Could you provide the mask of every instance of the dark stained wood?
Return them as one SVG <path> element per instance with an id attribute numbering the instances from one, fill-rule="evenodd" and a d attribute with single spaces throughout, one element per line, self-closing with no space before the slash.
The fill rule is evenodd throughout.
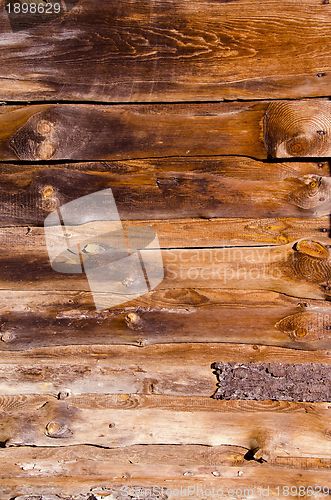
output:
<path id="1" fill-rule="evenodd" d="M 42 399 L 47 395 L 62 399 L 72 395 L 95 393 L 102 394 L 149 394 L 169 396 L 206 396 L 208 400 L 216 390 L 215 377 L 210 366 L 217 361 L 250 363 L 248 362 L 266 363 L 273 362 L 276 358 L 278 362 L 298 364 L 309 363 L 331 364 L 329 350 L 309 351 L 269 346 L 219 343 L 203 343 L 203 332 L 200 343 L 166 344 L 141 347 L 133 346 L 102 346 L 96 345 L 36 348 L 30 350 L 1 352 L 0 367 L 0 390 L 2 395 L 11 395 L 38 394 Z"/>
<path id="2" fill-rule="evenodd" d="M 0 19 L 2 39 L 0 58 L 0 77 L 1 85 L 0 100 L 97 100 L 113 102 L 123 101 L 178 101 L 265 98 L 296 98 L 329 95 L 331 71 L 330 7 L 327 1 L 304 0 L 300 2 L 265 0 L 262 9 L 260 0 L 215 1 L 211 0 L 198 0 L 191 2 L 184 0 L 127 0 L 119 2 L 115 0 L 67 0 L 61 2 L 63 9 L 60 15 L 8 15 L 3 7 Z"/>
<path id="3" fill-rule="evenodd" d="M 206 289 L 174 289 L 155 291 L 111 310 L 96 311 L 91 294 L 87 292 L 28 292 L 20 291 L 12 292 L 4 291 L 0 292 L 0 301 L 2 305 L 0 315 L 0 350 L 22 351 L 43 346 L 127 344 L 140 347 L 153 344 L 182 343 L 228 343 L 270 345 L 307 350 L 329 349 L 331 345 L 331 307 L 327 302 L 317 301 L 302 301 L 271 292 Z"/>
<path id="4" fill-rule="evenodd" d="M 44 446 L 61 446 L 91 444 L 113 448 L 136 445 L 183 444 L 218 446 L 223 445 L 238 446 L 250 450 L 255 449 L 266 460 L 270 457 L 284 456 L 303 457 L 318 456 L 331 459 L 331 445 L 328 439 L 330 410 L 328 403 L 293 403 L 274 401 L 219 401 L 203 397 L 141 396 L 122 394 L 120 395 L 96 395 L 72 396 L 65 401 L 39 396 L 2 397 L 2 404 L 6 409 L 0 432 L 0 438 L 6 447 L 21 445 Z M 283 438 L 284 432 L 289 440 L 285 443 Z"/>
<path id="5" fill-rule="evenodd" d="M 312 157 L 331 156 L 331 102 L 323 99 L 312 99 L 298 102 L 288 101 L 270 117 L 270 103 L 266 101 L 198 104 L 117 105 L 113 106 L 79 105 L 59 105 L 3 106 L 0 110 L 0 160 L 65 160 L 132 159 L 154 157 L 222 155 L 242 155 L 264 160 L 267 156 L 280 157 Z M 298 120 L 287 122 L 290 114 L 299 115 Z M 287 145 L 279 148 L 279 141 Z M 308 117 L 304 121 L 302 115 Z"/>
<path id="6" fill-rule="evenodd" d="M 269 228 L 270 236 L 274 231 L 277 243 L 285 243 L 288 226 L 294 223 L 292 217 L 316 218 L 331 213 L 331 182 L 328 162 L 305 162 L 267 163 L 241 157 L 222 157 L 218 158 L 175 158 L 53 165 L 24 165 L 0 164 L 0 224 L 4 226 L 13 225 L 43 225 L 46 216 L 61 205 L 80 197 L 104 189 L 111 188 L 122 220 L 143 220 L 186 219 L 189 227 L 194 231 L 191 218 L 205 219 L 231 217 L 249 217 L 254 218 L 291 217 L 287 221 L 272 224 Z M 163 244 L 169 246 L 168 239 L 173 240 L 177 222 L 173 221 Z M 213 245 L 209 233 L 211 225 L 208 221 L 208 241 L 203 237 L 194 246 Z M 191 246 L 192 230 L 184 231 L 187 240 L 183 246 Z M 253 239 L 259 240 L 257 227 Z M 307 226 L 308 235 L 310 222 L 304 221 Z M 224 244 L 233 244 L 232 239 Z M 267 227 L 270 223 L 260 222 Z M 241 227 L 237 236 L 243 233 Z M 218 238 L 224 238 L 220 231 Z M 260 221 L 255 221 L 256 227 Z"/>

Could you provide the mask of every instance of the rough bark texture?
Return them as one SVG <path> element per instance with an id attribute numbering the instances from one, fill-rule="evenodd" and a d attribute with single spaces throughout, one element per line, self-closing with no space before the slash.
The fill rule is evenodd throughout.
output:
<path id="1" fill-rule="evenodd" d="M 326 401 L 330 401 L 331 397 L 331 370 L 330 366 L 318 364 L 288 365 L 282 363 L 254 364 L 244 364 L 238 363 L 226 364 L 217 362 L 211 366 L 215 371 L 218 381 L 217 390 L 213 398 L 229 400 L 234 399 L 304 401 L 313 402 Z"/>

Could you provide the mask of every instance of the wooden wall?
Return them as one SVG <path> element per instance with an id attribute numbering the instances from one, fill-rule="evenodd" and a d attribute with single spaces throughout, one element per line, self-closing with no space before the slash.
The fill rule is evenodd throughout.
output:
<path id="1" fill-rule="evenodd" d="M 331 403 L 211 399 L 217 384 L 211 365 L 216 362 L 278 362 L 294 364 L 331 363 L 330 161 L 331 151 L 331 6 L 328 0 L 103 0 L 61 0 L 60 14 L 13 14 L 0 2 L 0 258 L 0 500 L 93 500 L 123 498 L 289 498 L 325 498 L 331 492 Z M 49 264 L 43 226 L 45 217 L 66 202 L 111 187 L 125 228 L 152 226 L 158 234 L 165 268 L 165 280 L 153 291 L 122 306 L 96 311 L 85 275 L 55 273 Z"/>

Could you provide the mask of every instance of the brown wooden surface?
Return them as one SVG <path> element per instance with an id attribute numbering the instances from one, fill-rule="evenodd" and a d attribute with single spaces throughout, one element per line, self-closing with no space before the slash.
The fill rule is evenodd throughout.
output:
<path id="1" fill-rule="evenodd" d="M 185 488 L 196 488 L 196 499 L 200 490 L 214 489 L 220 492 L 224 489 L 224 494 L 236 488 L 253 492 L 252 498 L 260 499 L 262 489 L 273 497 L 279 497 L 283 486 L 303 486 L 318 485 L 326 489 L 329 482 L 331 459 L 269 457 L 268 462 L 263 464 L 243 459 L 248 449 L 237 446 L 219 446 L 209 447 L 198 445 L 165 445 L 133 446 L 111 449 L 104 449 L 86 445 L 81 446 L 38 448 L 11 448 L 0 451 L 1 462 L 0 491 L 2 495 L 17 494 L 15 495 L 41 494 L 54 494 L 54 488 L 66 495 L 85 495 L 79 500 L 87 500 L 91 490 L 95 494 L 119 493 L 127 491 L 137 495 L 151 491 L 167 494 L 172 490 L 182 488 L 182 498 L 192 498 L 194 489 L 185 495 Z M 316 487 L 315 492 L 317 498 L 324 498 L 319 493 Z M 251 488 L 254 483 L 255 491 Z"/>
<path id="2" fill-rule="evenodd" d="M 29 165 L 0 164 L 1 195 L 0 200 L 0 224 L 4 226 L 13 225 L 42 225 L 47 215 L 63 204 L 99 190 L 111 188 L 122 220 L 156 220 L 164 224 L 169 219 L 186 219 L 194 233 L 194 225 L 190 219 L 234 218 L 249 217 L 257 219 L 287 217 L 285 224 L 295 223 L 292 218 L 315 218 L 329 215 L 331 207 L 331 188 L 330 169 L 328 161 L 314 162 L 287 162 L 267 163 L 243 157 L 228 157 L 208 158 L 168 158 L 89 163 Z M 168 246 L 178 246 L 166 241 L 174 239 L 174 226 L 162 243 Z M 195 246 L 207 245 L 213 246 L 208 232 L 208 240 L 202 237 Z M 191 246 L 192 230 L 185 232 L 188 237 L 183 246 Z M 228 235 L 224 240 L 229 244 L 234 244 Z M 277 231 L 277 223 L 269 231 Z M 176 225 L 178 221 L 173 221 L 172 226 Z"/>
<path id="3" fill-rule="evenodd" d="M 27 106 L 3 106 L 0 110 L 0 160 L 63 160 L 132 159 L 154 157 L 222 155 L 243 155 L 265 160 L 269 156 L 276 158 L 293 157 L 326 157 L 331 155 L 331 101 L 324 99 L 309 99 L 301 101 L 285 101 L 281 106 L 267 101 L 190 104 L 153 104 L 104 106 L 98 105 L 59 105 L 43 104 Z"/>
<path id="4" fill-rule="evenodd" d="M 1 100 L 39 100 L 50 99 L 117 101 L 178 101 L 263 98 L 296 98 L 329 95 L 331 69 L 330 46 L 330 7 L 328 2 L 309 0 L 299 2 L 267 0 L 262 4 L 257 0 L 247 0 L 216 2 L 212 0 L 161 0 L 107 1 L 87 0 L 61 1 L 63 9 L 60 15 L 7 15 L 3 0 L 0 20 L 3 37 L 0 59 Z"/>
<path id="5" fill-rule="evenodd" d="M 326 443 L 325 438 L 329 436 L 328 420 L 330 416 L 329 403 L 293 403 L 273 401 L 240 402 L 208 400 L 204 398 L 144 396 L 139 397 L 125 394 L 116 396 L 102 395 L 91 395 L 72 397 L 65 401 L 37 396 L 22 396 L 18 398 L 8 397 L 4 397 L 1 402 L 7 409 L 7 414 L 2 423 L 1 438 L 9 446 L 21 445 L 58 446 L 81 444 L 93 444 L 115 448 L 140 444 L 186 444 L 216 446 L 222 445 L 239 446 L 248 449 L 257 448 L 267 460 L 269 455 L 303 457 L 317 456 L 331 458 L 331 443 Z M 288 441 L 284 442 L 283 437 L 285 433 Z"/>
<path id="6" fill-rule="evenodd" d="M 91 345 L 126 344 L 140 347 L 152 344 L 185 343 L 228 343 L 270 345 L 307 350 L 329 349 L 331 345 L 331 307 L 328 302 L 312 300 L 300 300 L 271 292 L 209 289 L 174 289 L 155 291 L 128 303 L 105 311 L 96 311 L 90 292 L 48 292 L 32 291 L 0 292 L 0 299 L 3 304 L 0 311 L 0 344 L 1 350 L 23 351 L 37 347 L 63 345 Z"/>
<path id="7" fill-rule="evenodd" d="M 179 396 L 205 396 L 206 404 L 216 390 L 216 380 L 210 365 L 216 361 L 235 362 L 239 360 L 243 362 L 271 362 L 275 360 L 286 363 L 313 363 L 330 364 L 329 350 L 309 351 L 269 346 L 237 344 L 203 343 L 203 336 L 200 343 L 194 343 L 152 345 L 143 347 L 122 345 L 109 346 L 93 345 L 38 348 L 19 352 L 9 351 L 1 353 L 0 376 L 0 390 L 3 395 L 17 395 L 32 394 L 59 396 L 70 394 L 100 393 L 111 394 L 131 393 Z"/>
<path id="8" fill-rule="evenodd" d="M 261 499 L 258 487 L 268 488 L 267 497 L 290 498 L 284 486 L 295 487 L 290 497 L 304 498 L 323 498 L 331 491 L 330 403 L 303 403 L 280 401 L 216 401 L 211 398 L 217 388 L 212 363 L 285 363 L 308 366 L 319 363 L 330 366 L 331 312 L 330 208 L 331 104 L 331 7 L 329 1 L 185 0 L 61 0 L 62 12 L 58 15 L 9 15 L 0 2 L 0 143 L 0 500 L 89 500 L 114 499 L 129 485 L 128 497 L 137 498 L 137 487 L 162 487 L 161 493 L 147 498 L 180 498 L 170 488 L 201 487 L 185 498 L 206 500 L 205 488 L 240 488 L 236 492 L 216 493 L 212 498 Z M 43 226 L 44 218 L 64 203 L 105 188 L 112 188 L 124 228 L 152 226 L 158 234 L 165 266 L 165 280 L 152 292 L 111 309 L 96 312 L 85 276 L 56 273 L 49 264 Z M 86 236 L 93 233 L 93 222 L 83 226 Z M 109 223 L 97 222 L 98 229 L 106 230 Z"/>
<path id="9" fill-rule="evenodd" d="M 248 247 L 262 245 L 277 245 L 296 242 L 301 239 L 306 238 L 317 240 L 326 245 L 330 244 L 330 220 L 329 216 L 317 218 L 270 218 L 256 219 L 234 218 L 199 218 L 152 220 L 154 219 L 122 221 L 124 230 L 131 228 L 153 228 L 158 236 L 161 248 L 204 248 L 244 246 Z M 4 253 L 14 245 L 20 247 L 24 245 L 28 251 L 45 248 L 45 233 L 43 228 L 32 226 L 12 226 L 12 223 L 8 222 L 9 227 L 0 227 L 0 247 Z M 3 219 L 9 221 L 13 219 L 14 213 L 3 214 Z M 23 222 L 24 216 L 18 212 L 14 217 Z M 102 223 L 100 226 L 107 230 L 107 225 Z M 86 224 L 87 229 L 94 226 Z"/>
<path id="10" fill-rule="evenodd" d="M 197 288 L 220 289 L 260 290 L 274 291 L 298 298 L 329 300 L 331 294 L 330 290 L 331 274 L 331 260 L 329 247 L 317 241 L 303 239 L 296 242 L 277 246 L 188 249 L 166 249 L 161 251 L 164 270 L 164 280 L 158 285 L 157 290 Z M 44 291 L 48 290 L 79 291 L 88 291 L 89 287 L 85 274 L 56 273 L 51 267 L 46 247 L 28 249 L 22 240 L 21 245 L 17 244 L 10 256 L 5 252 L 0 258 L 0 287 L 5 290 Z M 157 272 L 158 252 L 151 248 L 149 257 L 152 273 Z M 134 269 L 128 268 L 126 279 L 133 279 L 137 282 L 143 278 L 137 276 Z M 105 293 L 112 290 L 110 282 L 109 288 L 105 288 Z M 90 258 L 88 253 L 86 258 Z"/>

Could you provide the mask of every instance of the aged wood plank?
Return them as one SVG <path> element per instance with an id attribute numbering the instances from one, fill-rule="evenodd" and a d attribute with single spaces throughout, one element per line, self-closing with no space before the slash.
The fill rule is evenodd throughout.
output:
<path id="1" fill-rule="evenodd" d="M 297 242 L 278 246 L 195 249 L 171 249 L 161 250 L 164 269 L 164 279 L 158 286 L 159 290 L 174 288 L 180 289 L 193 288 L 206 288 L 252 290 L 269 290 L 300 298 L 315 299 L 327 299 L 330 295 L 331 270 L 330 249 L 318 241 L 302 239 Z M 51 267 L 46 247 L 30 249 L 24 246 L 16 246 L 10 256 L 6 252 L 0 256 L 0 288 L 8 290 L 52 290 L 85 291 L 89 290 L 88 282 L 84 274 L 71 274 L 69 265 L 67 274 L 54 271 Z M 103 295 L 110 297 L 114 286 L 122 280 L 133 280 L 137 283 L 144 278 L 137 276 L 137 269 L 132 266 L 128 268 L 125 276 L 121 273 L 112 279 L 107 278 L 107 291 Z M 149 265 L 152 272 L 159 273 L 158 251 L 150 248 Z M 86 258 L 96 259 L 95 254 L 85 251 Z"/>
<path id="2" fill-rule="evenodd" d="M 329 216 L 315 218 L 265 218 L 261 219 L 243 218 L 200 218 L 152 220 L 154 219 L 122 221 L 124 231 L 142 228 L 152 228 L 157 235 L 161 248 L 202 248 L 247 246 L 287 244 L 305 238 L 317 240 L 326 245 L 331 244 L 330 237 L 331 229 Z M 45 233 L 43 228 L 32 226 L 12 226 L 9 222 L 9 227 L 0 227 L 0 247 L 3 251 L 24 245 L 29 251 L 43 248 L 45 244 Z M 109 225 L 105 223 L 98 226 L 107 232 Z M 24 214 L 18 218 L 22 221 Z M 8 214 L 8 220 L 13 216 Z M 90 227 L 86 224 L 86 229 Z"/>
<path id="3" fill-rule="evenodd" d="M 123 394 L 118 396 L 100 395 L 88 395 L 76 397 L 63 401 L 48 397 L 34 396 L 1 398 L 2 405 L 6 410 L 1 422 L 0 439 L 7 446 L 63 446 L 79 444 L 92 444 L 114 448 L 139 444 L 189 444 L 215 446 L 223 445 L 238 446 L 257 452 L 268 461 L 268 456 L 318 457 L 331 458 L 331 446 L 329 435 L 330 403 L 282 403 L 274 401 L 245 402 L 219 401 L 208 398 L 149 396 L 140 397 Z"/>
<path id="4" fill-rule="evenodd" d="M 151 220 L 203 218 L 240 217 L 262 218 L 285 217 L 309 218 L 328 215 L 331 211 L 331 180 L 328 176 L 330 172 L 328 162 L 294 162 L 268 163 L 242 157 L 221 157 L 217 158 L 168 158 L 86 163 L 72 163 L 64 165 L 28 165 L 0 164 L 0 224 L 42 225 L 47 214 L 59 206 L 83 196 L 108 188 L 112 189 L 119 213 L 122 220 Z"/>
<path id="5" fill-rule="evenodd" d="M 216 381 L 210 365 L 216 361 L 231 362 L 272 362 L 276 359 L 280 362 L 297 364 L 306 363 L 315 363 L 330 364 L 329 351 L 309 351 L 257 345 L 206 343 L 167 344 L 142 347 L 126 346 L 103 346 L 95 345 L 39 348 L 20 352 L 2 350 L 0 362 L 0 394 L 37 394 L 52 395 L 62 399 L 71 394 L 97 393 L 102 394 L 138 393 L 147 394 L 212 396 L 216 388 Z"/>
<path id="6" fill-rule="evenodd" d="M 0 58 L 1 100 L 39 100 L 50 99 L 120 101 L 167 101 L 263 98 L 292 98 L 329 95 L 331 69 L 330 48 L 330 6 L 324 1 L 305 0 L 300 2 L 265 0 L 262 12 L 259 0 L 241 0 L 234 2 L 216 2 L 209 0 L 190 2 L 183 0 L 124 0 L 120 5 L 114 0 L 99 1 L 67 0 L 62 2 L 61 14 L 23 15 L 8 14 L 2 5 L 0 20 L 3 37 Z"/>
<path id="7" fill-rule="evenodd" d="M 330 458 L 296 458 L 270 457 L 267 463 L 259 464 L 253 460 L 248 461 L 243 458 L 248 449 L 237 446 L 165 445 L 132 446 L 121 448 L 107 449 L 77 445 L 79 446 L 34 448 L 22 447 L 1 449 L 0 491 L 2 495 L 34 495 L 42 494 L 75 495 L 84 494 L 87 498 L 92 492 L 101 496 L 111 492 L 129 492 L 147 496 L 149 491 L 154 495 L 163 493 L 171 497 L 169 490 L 182 490 L 180 498 L 199 498 L 199 491 L 215 489 L 226 493 L 233 489 L 251 491 L 260 499 L 263 490 L 270 496 L 279 496 L 283 486 L 302 487 L 312 491 L 314 485 L 324 485 L 326 494 L 329 481 Z"/>
<path id="8" fill-rule="evenodd" d="M 97 160 L 179 156 L 240 155 L 263 159 L 269 157 L 331 157 L 331 101 L 324 99 L 301 100 L 272 103 L 267 101 L 193 104 L 118 105 L 112 106 L 44 104 L 27 106 L 3 106 L 0 110 L 0 160 Z"/>
<path id="9" fill-rule="evenodd" d="M 331 345 L 331 307 L 328 302 L 312 301 L 302 301 L 271 292 L 266 292 L 207 289 L 171 289 L 151 292 L 129 303 L 108 310 L 96 311 L 93 300 L 90 292 L 48 292 L 0 291 L 0 350 L 23 351 L 37 347 L 63 345 L 120 345 L 126 344 L 140 347 L 153 344 L 188 343 L 231 343 L 269 345 L 307 350 L 329 349 Z"/>

